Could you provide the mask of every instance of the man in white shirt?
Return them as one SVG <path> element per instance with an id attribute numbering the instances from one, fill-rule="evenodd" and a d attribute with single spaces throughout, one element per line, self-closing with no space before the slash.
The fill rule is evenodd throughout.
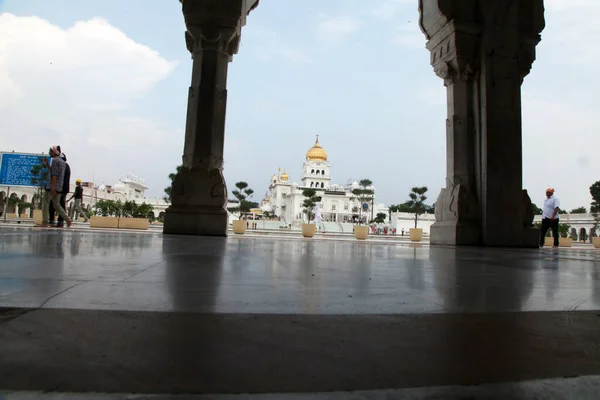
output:
<path id="1" fill-rule="evenodd" d="M 546 234 L 548 229 L 552 229 L 552 233 L 554 241 L 554 248 L 557 248 L 559 244 L 559 236 L 558 232 L 559 220 L 559 210 L 560 204 L 559 199 L 554 196 L 555 189 L 549 187 L 546 192 L 547 197 L 544 201 L 543 210 L 543 215 L 540 239 L 540 247 L 543 247 Z"/>

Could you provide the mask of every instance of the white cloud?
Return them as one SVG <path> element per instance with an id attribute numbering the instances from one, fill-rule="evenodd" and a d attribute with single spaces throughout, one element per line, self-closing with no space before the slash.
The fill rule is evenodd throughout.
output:
<path id="1" fill-rule="evenodd" d="M 317 27 L 317 32 L 322 39 L 329 42 L 338 42 L 354 32 L 359 28 L 359 22 L 352 17 L 346 16 L 328 17 L 324 15 L 320 15 Z"/>
<path id="2" fill-rule="evenodd" d="M 94 173 L 97 180 L 111 183 L 131 168 L 138 170 L 133 173 L 145 176 L 156 169 L 155 163 L 158 154 L 173 146 L 174 153 L 181 153 L 183 134 L 175 140 L 176 134 L 160 127 L 151 120 L 133 115 L 129 109 L 136 101 L 172 72 L 176 64 L 161 57 L 156 51 L 135 42 L 103 19 L 98 18 L 78 22 L 68 29 L 63 29 L 37 17 L 20 17 L 6 13 L 0 15 L 0 116 L 3 128 L 0 137 L 0 150 L 34 152 L 46 151 L 51 144 L 61 144 L 70 161 L 75 175 L 90 180 Z"/>

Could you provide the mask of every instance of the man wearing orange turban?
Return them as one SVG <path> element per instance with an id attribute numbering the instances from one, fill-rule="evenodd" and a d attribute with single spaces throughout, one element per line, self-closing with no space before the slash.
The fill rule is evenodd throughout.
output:
<path id="1" fill-rule="evenodd" d="M 554 241 L 553 247 L 557 248 L 559 244 L 559 236 L 558 232 L 559 220 L 559 212 L 560 202 L 554 195 L 555 190 L 549 187 L 546 191 L 546 197 L 543 208 L 543 215 L 540 239 L 540 247 L 543 247 L 546 234 L 548 229 L 552 229 L 552 233 Z"/>

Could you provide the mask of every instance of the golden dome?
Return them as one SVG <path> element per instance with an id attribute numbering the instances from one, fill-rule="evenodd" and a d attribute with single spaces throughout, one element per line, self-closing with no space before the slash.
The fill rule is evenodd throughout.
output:
<path id="1" fill-rule="evenodd" d="M 289 179 L 289 178 L 288 174 L 284 171 L 280 176 L 280 180 L 283 181 L 288 181 Z"/>
<path id="2" fill-rule="evenodd" d="M 327 161 L 328 156 L 326 151 L 319 145 L 318 138 L 318 134 L 317 137 L 315 144 L 312 148 L 308 150 L 306 154 L 306 158 L 310 160 L 316 160 Z"/>

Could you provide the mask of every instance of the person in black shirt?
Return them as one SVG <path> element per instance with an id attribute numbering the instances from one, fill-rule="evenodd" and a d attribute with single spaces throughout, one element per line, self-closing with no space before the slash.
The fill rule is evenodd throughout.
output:
<path id="1" fill-rule="evenodd" d="M 74 221 L 82 215 L 87 223 L 88 219 L 86 212 L 82 209 L 83 193 L 83 187 L 81 186 L 82 182 L 81 179 L 76 179 L 76 187 L 74 193 L 68 201 L 70 202 L 73 199 L 75 199 L 73 210 L 74 216 Z"/>
<path id="2" fill-rule="evenodd" d="M 63 152 L 59 155 L 65 162 L 65 170 L 64 175 L 63 186 L 60 198 L 60 204 L 64 210 L 67 210 L 66 205 L 66 197 L 70 190 L 70 177 L 71 173 L 69 165 L 68 165 L 66 156 Z M 54 207 L 52 203 L 50 203 L 49 210 L 49 225 L 54 225 L 54 220 L 55 212 Z M 59 227 L 64 227 L 64 222 L 63 218 L 59 215 L 56 226 Z M 56 147 L 60 152 L 60 145 Z"/>

